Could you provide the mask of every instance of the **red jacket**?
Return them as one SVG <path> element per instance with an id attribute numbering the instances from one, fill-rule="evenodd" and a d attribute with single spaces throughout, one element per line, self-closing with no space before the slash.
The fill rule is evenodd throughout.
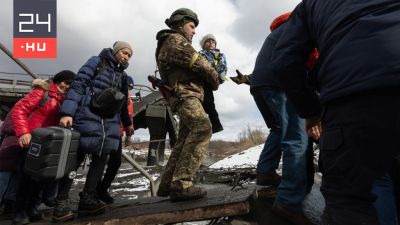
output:
<path id="1" fill-rule="evenodd" d="M 134 112 L 133 103 L 132 99 L 129 98 L 127 102 L 128 113 L 131 120 L 132 122 L 133 120 L 133 116 Z M 120 132 L 121 137 L 123 136 L 124 132 L 124 126 L 122 122 L 121 121 Z M 133 127 L 133 122 L 132 125 Z"/>
<path id="2" fill-rule="evenodd" d="M 40 127 L 53 126 L 58 124 L 60 119 L 58 113 L 61 104 L 64 98 L 62 94 L 53 83 L 49 84 L 43 80 L 34 80 L 33 85 L 34 85 L 34 89 L 16 104 L 7 116 L 0 131 L 0 135 L 6 135 L 0 147 L 0 171 L 12 171 L 20 169 L 22 160 L 25 155 L 26 151 L 23 151 L 18 144 L 18 137 L 24 134 L 31 133 L 36 128 Z M 46 92 L 48 89 L 48 98 L 44 104 L 40 106 L 43 98 Z"/>
<path id="3" fill-rule="evenodd" d="M 31 133 L 35 129 L 41 127 L 53 126 L 58 125 L 60 119 L 59 112 L 60 106 L 64 99 L 63 95 L 58 89 L 54 83 L 49 84 L 42 80 L 35 80 L 34 82 L 35 88 L 15 105 L 12 111 L 12 123 L 15 130 L 16 136 L 20 136 L 24 134 Z M 40 104 L 46 92 L 48 89 L 48 100 L 40 108 Z"/>

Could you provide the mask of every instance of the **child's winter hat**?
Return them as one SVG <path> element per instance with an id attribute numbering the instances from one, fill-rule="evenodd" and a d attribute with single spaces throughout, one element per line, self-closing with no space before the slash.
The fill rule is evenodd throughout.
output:
<path id="1" fill-rule="evenodd" d="M 127 48 L 131 50 L 131 52 L 133 52 L 132 48 L 130 44 L 124 41 L 117 41 L 113 44 L 113 48 L 112 53 L 114 55 L 120 50 L 124 48 Z"/>
<path id="2" fill-rule="evenodd" d="M 213 40 L 217 43 L 215 36 L 213 34 L 209 34 L 205 36 L 201 39 L 200 44 L 203 49 L 205 43 L 208 39 L 212 39 Z"/>
<path id="3" fill-rule="evenodd" d="M 61 71 L 54 76 L 52 80 L 53 80 L 54 83 L 59 83 L 63 81 L 70 83 L 71 83 L 75 76 L 75 73 L 69 70 L 64 70 L 62 71 Z"/>

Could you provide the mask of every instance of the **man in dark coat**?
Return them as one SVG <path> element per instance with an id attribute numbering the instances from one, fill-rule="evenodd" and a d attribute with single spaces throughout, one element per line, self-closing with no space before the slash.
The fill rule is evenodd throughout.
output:
<path id="1" fill-rule="evenodd" d="M 395 103 L 400 102 L 400 45 L 398 41 L 400 34 L 400 2 L 395 0 L 347 1 L 343 0 L 303 0 L 293 12 L 285 28 L 285 34 L 278 42 L 274 51 L 273 71 L 280 76 L 280 81 L 301 117 L 306 118 L 306 126 L 310 135 L 318 137 L 321 130 L 319 124 L 321 122 L 323 132 L 320 139 L 321 157 L 324 174 L 321 189 L 326 201 L 326 206 L 330 213 L 333 225 L 362 224 L 378 225 L 378 221 L 376 211 L 372 204 L 377 197 L 370 192 L 373 182 L 387 173 L 395 156 L 400 149 L 397 139 L 400 135 L 400 105 Z M 320 96 L 307 85 L 304 63 L 311 52 L 317 46 L 320 55 L 316 72 Z"/>

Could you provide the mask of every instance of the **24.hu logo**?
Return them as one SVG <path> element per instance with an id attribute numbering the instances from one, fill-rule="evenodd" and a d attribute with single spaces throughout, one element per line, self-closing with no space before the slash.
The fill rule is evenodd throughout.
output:
<path id="1" fill-rule="evenodd" d="M 56 15 L 57 11 L 57 0 L 14 0 L 13 45 L 13 53 L 15 58 L 56 58 L 57 54 L 57 19 Z"/>

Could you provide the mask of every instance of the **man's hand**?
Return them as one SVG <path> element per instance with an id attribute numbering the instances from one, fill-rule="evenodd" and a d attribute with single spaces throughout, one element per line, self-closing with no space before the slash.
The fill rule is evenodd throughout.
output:
<path id="1" fill-rule="evenodd" d="M 318 116 L 310 117 L 312 118 L 307 118 L 305 121 L 307 134 L 315 140 L 319 140 L 319 139 L 321 135 L 322 130 L 321 126 L 320 117 L 318 114 Z"/>
<path id="2" fill-rule="evenodd" d="M 127 137 L 129 137 L 133 135 L 134 133 L 134 129 L 132 125 L 131 126 L 125 127 L 124 128 L 125 133 Z"/>
<path id="3" fill-rule="evenodd" d="M 31 142 L 31 138 L 32 138 L 31 134 L 27 133 L 29 134 L 25 134 L 19 137 L 19 141 L 18 143 L 22 148 L 26 148 L 28 147 L 30 142 Z"/>
<path id="4" fill-rule="evenodd" d="M 73 118 L 70 116 L 64 116 L 60 119 L 59 126 L 62 127 L 67 128 L 71 127 L 73 122 Z"/>
<path id="5" fill-rule="evenodd" d="M 230 77 L 231 80 L 235 82 L 235 83 L 239 85 L 240 84 L 244 84 L 242 83 L 249 84 L 249 75 L 244 75 L 238 70 L 236 70 L 237 76 L 235 77 Z"/>

